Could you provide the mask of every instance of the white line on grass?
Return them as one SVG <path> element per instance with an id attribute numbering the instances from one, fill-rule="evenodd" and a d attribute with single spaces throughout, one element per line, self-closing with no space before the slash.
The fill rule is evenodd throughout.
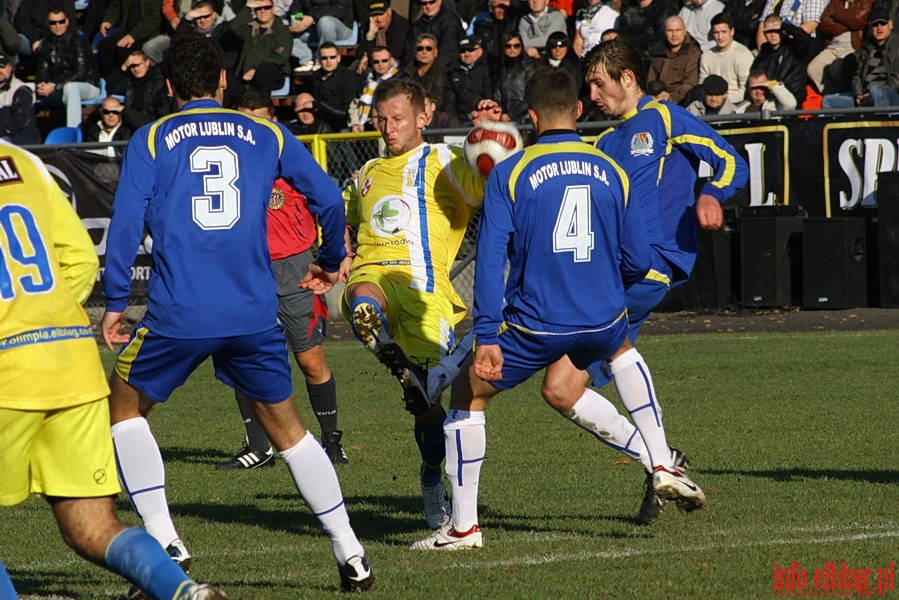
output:
<path id="1" fill-rule="evenodd" d="M 740 549 L 748 547 L 779 546 L 798 544 L 815 544 L 849 542 L 885 538 L 899 538 L 899 531 L 885 531 L 885 532 L 826 537 L 814 539 L 797 538 L 735 543 L 714 543 L 689 546 L 681 546 L 661 548 L 631 549 L 591 552 L 582 552 L 570 554 L 556 554 L 528 557 L 519 557 L 514 559 L 489 562 L 460 562 L 444 565 L 429 565 L 441 570 L 464 568 L 475 570 L 514 566 L 529 566 L 576 560 L 607 559 L 618 559 L 638 556 L 692 552 L 706 552 L 712 550 Z M 421 569 L 423 565 L 416 565 L 416 569 Z"/>

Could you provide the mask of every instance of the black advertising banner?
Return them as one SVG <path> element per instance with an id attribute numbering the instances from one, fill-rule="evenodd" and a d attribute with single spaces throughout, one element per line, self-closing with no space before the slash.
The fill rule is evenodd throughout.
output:
<path id="1" fill-rule="evenodd" d="M 878 173 L 899 171 L 899 122 L 880 116 L 856 118 L 822 117 L 773 119 L 767 121 L 731 122 L 714 125 L 745 159 L 749 168 L 749 184 L 726 205 L 740 210 L 749 207 L 784 206 L 811 217 L 862 216 L 877 204 Z M 76 150 L 43 150 L 39 148 L 35 151 L 47 164 L 51 172 L 75 207 L 96 245 L 102 268 L 105 264 L 105 247 L 112 202 L 119 175 L 120 159 Z M 150 254 L 151 240 L 145 236 L 132 271 L 132 301 L 141 302 L 146 293 L 151 263 Z M 95 304 L 103 302 L 98 284 L 89 301 Z M 700 177 L 711 176 L 710 167 L 703 162 L 699 166 Z"/>
<path id="2" fill-rule="evenodd" d="M 94 242 L 100 261 L 100 277 L 105 266 L 106 240 L 113 199 L 119 176 L 120 160 L 87 152 L 75 150 L 42 150 L 38 148 L 32 151 L 43 160 L 67 197 L 72 203 Z M 146 294 L 151 262 L 149 252 L 152 240 L 145 237 L 132 270 L 132 302 L 141 303 Z M 90 305 L 102 305 L 104 301 L 99 278 L 88 301 Z"/>

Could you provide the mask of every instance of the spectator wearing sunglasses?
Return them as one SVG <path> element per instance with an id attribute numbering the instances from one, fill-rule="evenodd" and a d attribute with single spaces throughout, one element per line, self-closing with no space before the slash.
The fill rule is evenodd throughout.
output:
<path id="1" fill-rule="evenodd" d="M 420 84 L 430 96 L 439 102 L 443 102 L 448 75 L 447 65 L 439 60 L 440 52 L 437 39 L 431 34 L 424 33 L 418 36 L 416 40 L 414 61 L 405 67 L 404 72 L 406 77 Z"/>
<path id="2" fill-rule="evenodd" d="M 290 56 L 293 45 L 293 37 L 287 27 L 276 14 L 273 0 L 250 0 L 237 14 L 230 27 L 244 42 L 237 64 L 228 80 L 228 85 L 226 106 L 234 106 L 243 95 L 245 86 L 251 86 L 269 95 L 284 84 L 286 77 L 291 76 Z"/>
<path id="3" fill-rule="evenodd" d="M 320 46 L 318 51 L 321 68 L 315 72 L 310 81 L 311 91 L 316 100 L 316 107 L 320 115 L 334 132 L 344 131 L 348 126 L 348 111 L 350 103 L 359 93 L 361 85 L 359 77 L 353 72 L 341 64 L 337 46 L 332 42 L 325 42 Z"/>
<path id="4" fill-rule="evenodd" d="M 464 35 L 460 17 L 449 8 L 443 5 L 443 0 L 420 0 L 421 12 L 418 18 L 413 21 L 404 59 L 403 64 L 408 65 L 413 63 L 417 58 L 418 37 L 424 34 L 430 34 L 437 42 L 439 61 L 452 66 L 458 63 L 459 50 L 458 46 L 459 42 Z"/>
<path id="5" fill-rule="evenodd" d="M 63 11 L 70 23 L 76 22 L 75 0 L 22 0 L 10 18 L 15 31 L 19 34 L 20 43 L 13 52 L 9 52 L 9 46 L 4 49 L 10 55 L 17 51 L 20 56 L 29 56 L 36 53 L 41 40 L 51 35 L 47 20 L 48 10 L 55 9 Z"/>
<path id="6" fill-rule="evenodd" d="M 69 19 L 62 9 L 50 9 L 46 18 L 50 33 L 41 43 L 37 52 L 36 97 L 46 103 L 66 106 L 66 127 L 80 127 L 82 123 L 82 100 L 97 98 L 100 93 L 98 67 L 94 56 L 86 38 L 70 27 Z"/>
<path id="7" fill-rule="evenodd" d="M 222 15 L 217 11 L 216 6 L 211 0 L 200 0 L 194 4 L 193 9 L 186 13 L 176 29 L 174 38 L 189 32 L 196 32 L 212 39 L 217 44 L 224 54 L 224 66 L 226 70 L 232 70 L 236 64 L 243 44 L 242 40 L 232 31 L 229 22 L 223 13 L 231 11 L 226 5 Z"/>
<path id="8" fill-rule="evenodd" d="M 481 99 L 490 97 L 494 87 L 492 83 L 481 40 L 474 35 L 461 39 L 460 46 L 460 65 L 451 70 L 445 93 L 444 107 L 446 111 L 452 114 L 463 124 L 470 123 L 470 115 L 477 107 L 478 103 Z"/>
<path id="9" fill-rule="evenodd" d="M 132 130 L 123 120 L 124 105 L 115 97 L 109 96 L 102 101 L 99 111 L 99 119 L 95 122 L 89 122 L 82 125 L 84 142 L 97 142 L 126 141 L 130 139 Z M 124 147 L 119 146 L 110 146 L 89 151 L 97 154 L 112 157 L 121 156 Z"/>
<path id="10" fill-rule="evenodd" d="M 376 46 L 370 51 L 369 68 L 359 96 L 351 102 L 349 110 L 349 121 L 350 131 L 358 133 L 367 130 L 374 130 L 370 117 L 371 113 L 373 95 L 379 84 L 395 76 L 400 73 L 397 61 L 393 57 L 389 49 L 383 46 Z"/>
<path id="11" fill-rule="evenodd" d="M 502 38 L 504 54 L 500 78 L 493 97 L 503 109 L 502 119 L 522 123 L 528 121 L 527 104 L 524 93 L 527 82 L 539 64 L 533 59 L 525 54 L 522 39 L 519 34 L 508 34 Z"/>
<path id="12" fill-rule="evenodd" d="M 503 54 L 501 40 L 504 35 L 517 32 L 518 28 L 519 14 L 511 4 L 509 0 L 488 0 L 489 15 L 475 24 L 474 33 L 481 41 L 488 62 L 491 66 L 492 74 L 494 81 L 498 79 L 498 70 Z"/>

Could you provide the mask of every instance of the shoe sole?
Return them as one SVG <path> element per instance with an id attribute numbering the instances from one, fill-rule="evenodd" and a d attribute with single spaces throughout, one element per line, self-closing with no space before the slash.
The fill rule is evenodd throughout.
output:
<path id="1" fill-rule="evenodd" d="M 380 353 L 386 344 L 381 340 L 377 339 L 382 327 L 379 316 L 372 306 L 365 304 L 358 305 L 352 315 L 355 328 L 357 333 L 365 345 L 374 352 Z"/>
<path id="2" fill-rule="evenodd" d="M 689 512 L 705 508 L 706 506 L 706 499 L 701 489 L 693 484 L 694 490 L 687 484 L 678 480 L 672 476 L 667 474 L 664 478 L 660 477 L 657 483 L 654 482 L 654 488 L 656 493 L 660 499 L 675 502 L 679 509 Z"/>

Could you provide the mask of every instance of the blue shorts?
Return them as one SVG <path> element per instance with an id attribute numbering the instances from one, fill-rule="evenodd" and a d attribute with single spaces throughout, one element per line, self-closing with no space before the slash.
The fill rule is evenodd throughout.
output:
<path id="1" fill-rule="evenodd" d="M 288 399 L 292 393 L 292 377 L 282 326 L 278 325 L 265 332 L 245 336 L 205 339 L 179 339 L 160 336 L 138 323 L 128 344 L 122 348 L 115 364 L 115 373 L 156 402 L 165 402 L 174 390 L 183 384 L 191 373 L 208 357 L 212 357 L 216 378 L 250 398 L 268 403 L 277 403 Z"/>
<path id="2" fill-rule="evenodd" d="M 608 328 L 598 331 L 551 335 L 530 333 L 512 326 L 507 327 L 498 337 L 500 347 L 503 353 L 502 380 L 491 383 L 500 390 L 508 390 L 528 379 L 529 377 L 567 355 L 578 369 L 586 369 L 591 363 L 609 358 L 621 347 L 628 335 L 628 321 L 623 315 Z"/>

